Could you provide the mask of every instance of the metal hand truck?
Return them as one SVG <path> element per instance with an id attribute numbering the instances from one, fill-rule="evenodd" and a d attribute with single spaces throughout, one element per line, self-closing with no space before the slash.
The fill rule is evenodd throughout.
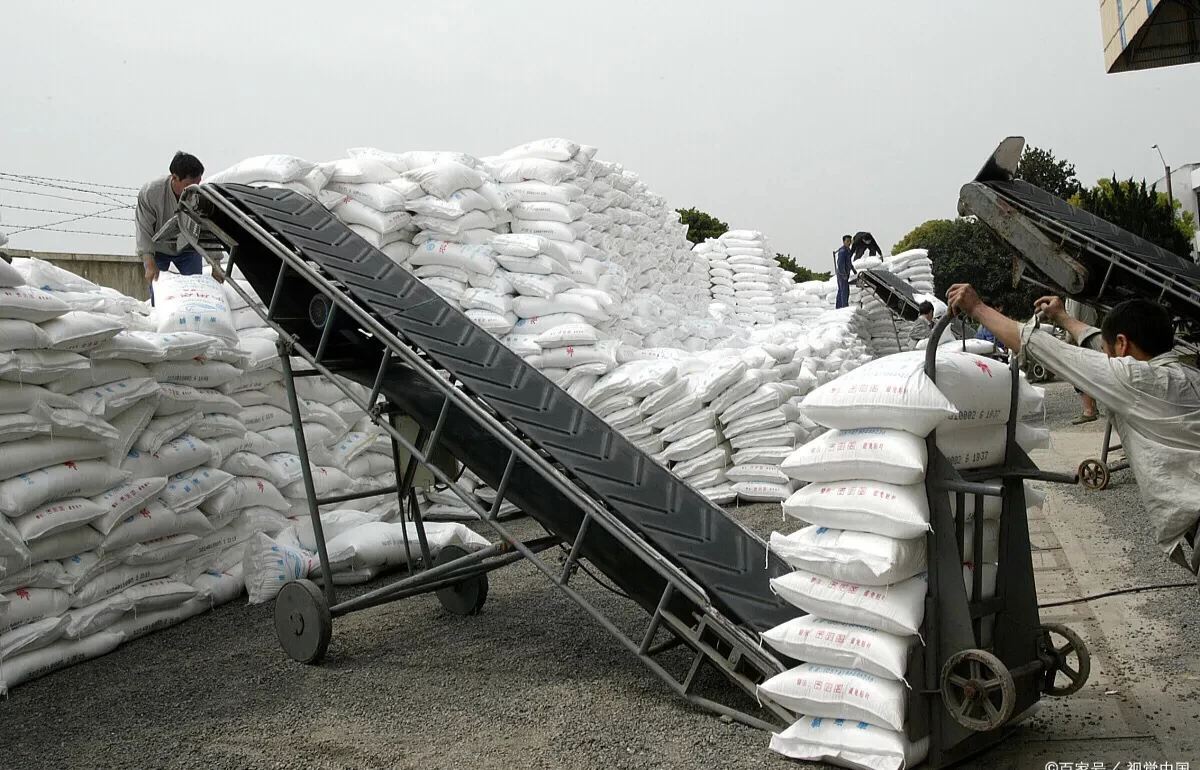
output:
<path id="1" fill-rule="evenodd" d="M 1090 657 L 1083 639 L 1062 624 L 1043 624 L 1039 619 L 1023 481 L 1028 480 L 1074 484 L 1074 476 L 1040 471 L 1016 442 L 1019 374 L 1017 356 L 1012 356 L 1007 371 L 1012 383 L 1004 465 L 958 472 L 938 449 L 935 430 L 927 438 L 929 461 L 926 484 L 933 530 L 927 535 L 928 591 L 922 636 L 926 646 L 914 650 L 908 677 L 914 688 L 906 734 L 914 741 L 930 734 L 929 764 L 934 767 L 950 766 L 1004 739 L 1007 727 L 1030 710 L 1043 695 L 1064 696 L 1080 690 L 1090 673 Z M 984 499 L 1001 498 L 995 594 L 985 596 Z M 926 351 L 925 371 L 936 384 L 938 348 L 932 347 Z M 937 323 L 930 337 L 937 340 L 951 321 L 949 313 Z M 970 585 L 964 585 L 963 568 L 973 553 Z M 969 517 L 975 520 L 970 544 L 964 541 Z"/>
<path id="2" fill-rule="evenodd" d="M 1112 474 L 1131 467 L 1121 444 L 1112 444 L 1113 428 L 1111 417 L 1106 422 L 1100 457 L 1086 459 L 1081 462 L 1078 469 L 1080 483 L 1089 490 L 1102 490 L 1107 488 Z M 1121 453 L 1118 458 L 1110 463 L 1109 456 L 1114 453 Z"/>

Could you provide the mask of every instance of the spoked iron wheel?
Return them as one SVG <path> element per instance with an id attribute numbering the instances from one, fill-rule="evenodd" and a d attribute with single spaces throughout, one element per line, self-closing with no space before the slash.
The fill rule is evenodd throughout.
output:
<path id="1" fill-rule="evenodd" d="M 1044 624 L 1041 629 L 1040 645 L 1040 656 L 1046 667 L 1043 691 L 1052 696 L 1066 696 L 1074 693 L 1083 687 L 1090 675 L 1090 654 L 1083 640 L 1071 629 L 1060 624 Z"/>
<path id="2" fill-rule="evenodd" d="M 944 704 L 957 723 L 977 732 L 987 732 L 1003 726 L 1012 717 L 1016 698 L 1015 683 L 1006 666 L 992 654 L 982 650 L 971 649 L 955 653 L 944 665 L 941 678 L 941 691 Z"/>
<path id="3" fill-rule="evenodd" d="M 1108 486 L 1110 475 L 1107 465 L 1096 459 L 1086 459 L 1080 464 L 1078 471 L 1080 482 L 1084 487 L 1090 490 L 1102 490 Z"/>

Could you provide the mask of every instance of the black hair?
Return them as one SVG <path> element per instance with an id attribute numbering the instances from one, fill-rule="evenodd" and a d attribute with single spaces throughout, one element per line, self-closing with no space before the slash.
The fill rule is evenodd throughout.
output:
<path id="1" fill-rule="evenodd" d="M 927 301 L 922 301 L 919 306 L 919 311 L 921 315 L 932 313 L 934 311 L 934 307 L 931 302 Z"/>
<path id="2" fill-rule="evenodd" d="M 201 162 L 195 156 L 183 151 L 178 151 L 174 156 L 170 164 L 169 169 L 170 173 L 181 179 L 189 179 L 202 177 L 204 172 L 204 168 Z"/>
<path id="3" fill-rule="evenodd" d="M 1101 329 L 1102 338 L 1110 347 L 1115 345 L 1117 335 L 1122 335 L 1148 355 L 1152 357 L 1168 352 L 1175 347 L 1174 325 L 1168 311 L 1157 303 L 1142 299 L 1135 299 L 1123 302 L 1114 307 L 1105 317 Z"/>
<path id="4" fill-rule="evenodd" d="M 852 236 L 850 235 L 843 235 L 842 239 L 845 240 L 853 240 Z"/>

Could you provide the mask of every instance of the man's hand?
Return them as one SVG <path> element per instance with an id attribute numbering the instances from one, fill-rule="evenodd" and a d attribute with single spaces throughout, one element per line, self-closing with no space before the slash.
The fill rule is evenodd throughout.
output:
<path id="1" fill-rule="evenodd" d="M 976 291 L 970 284 L 957 284 L 950 287 L 947 294 L 947 305 L 951 311 L 956 311 L 973 316 L 976 310 L 983 304 Z"/>
<path id="2" fill-rule="evenodd" d="M 226 278 L 225 273 L 218 267 L 214 266 L 212 270 L 212 276 L 218 284 L 223 284 Z"/>
<path id="3" fill-rule="evenodd" d="M 1066 311 L 1065 306 L 1061 298 L 1054 296 L 1044 296 L 1035 301 L 1034 306 L 1035 313 L 1039 313 L 1043 314 L 1047 321 L 1059 326 L 1063 326 L 1063 321 L 1069 317 Z"/>
<path id="4" fill-rule="evenodd" d="M 145 277 L 148 283 L 153 283 L 158 279 L 160 271 L 153 259 L 144 262 Z"/>

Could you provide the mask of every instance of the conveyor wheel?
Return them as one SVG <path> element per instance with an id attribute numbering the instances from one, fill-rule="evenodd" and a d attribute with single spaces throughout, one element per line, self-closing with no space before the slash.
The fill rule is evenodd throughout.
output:
<path id="1" fill-rule="evenodd" d="M 1050 696 L 1064 696 L 1073 694 L 1083 687 L 1090 674 L 1090 654 L 1084 641 L 1073 631 L 1064 625 L 1051 623 L 1042 625 L 1039 646 L 1039 655 L 1046 668 L 1043 690 Z M 1065 677 L 1067 682 L 1060 684 L 1059 673 Z"/>
<path id="2" fill-rule="evenodd" d="M 444 608 L 451 613 L 463 616 L 472 616 L 478 614 L 486 601 L 489 589 L 487 573 L 468 578 L 450 587 L 437 591 L 436 596 Z M 444 546 L 434 561 L 439 566 L 468 555 L 466 550 L 457 546 Z"/>
<path id="3" fill-rule="evenodd" d="M 984 732 L 1001 728 L 1012 716 L 1016 699 L 1015 683 L 1006 666 L 991 653 L 976 649 L 969 649 L 953 654 L 943 667 L 941 678 L 941 691 L 944 704 L 957 723 L 977 732 Z"/>
<path id="4" fill-rule="evenodd" d="M 316 329 L 324 329 L 332 308 L 332 301 L 327 297 L 321 294 L 318 294 L 312 297 L 309 307 L 309 321 Z"/>
<path id="5" fill-rule="evenodd" d="M 285 651 L 292 659 L 305 664 L 319 663 L 328 648 L 332 633 L 332 617 L 324 595 L 316 584 L 308 580 L 298 580 L 285 584 L 276 599 L 274 610 L 274 620 L 278 638 Z"/>
<path id="6" fill-rule="evenodd" d="M 1096 459 L 1086 459 L 1079 465 L 1078 472 L 1081 485 L 1090 490 L 1103 490 L 1108 486 L 1110 478 L 1110 472 L 1106 464 Z"/>

